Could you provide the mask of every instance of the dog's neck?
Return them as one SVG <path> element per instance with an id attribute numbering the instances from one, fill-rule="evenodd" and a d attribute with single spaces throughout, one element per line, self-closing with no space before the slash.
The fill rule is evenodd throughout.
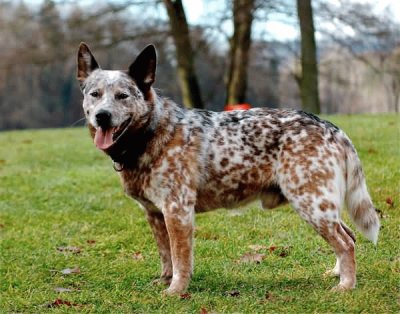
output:
<path id="1" fill-rule="evenodd" d="M 130 127 L 124 135 L 120 137 L 117 143 L 105 151 L 110 157 L 114 162 L 114 170 L 119 171 L 126 169 L 131 169 L 137 167 L 140 158 L 145 152 L 148 144 L 152 139 L 154 135 L 154 129 L 150 125 L 150 119 L 145 125 L 138 129 L 133 126 Z"/>
<path id="2" fill-rule="evenodd" d="M 154 91 L 150 103 L 153 108 L 149 111 L 149 115 L 139 128 L 132 126 L 127 131 L 111 149 L 105 151 L 111 158 L 114 162 L 114 168 L 116 171 L 131 170 L 142 166 L 146 166 L 157 157 L 164 146 L 173 136 L 177 123 L 184 117 L 184 110 L 174 103 L 163 98 L 158 97 Z M 158 141 L 152 141 L 156 135 Z"/>

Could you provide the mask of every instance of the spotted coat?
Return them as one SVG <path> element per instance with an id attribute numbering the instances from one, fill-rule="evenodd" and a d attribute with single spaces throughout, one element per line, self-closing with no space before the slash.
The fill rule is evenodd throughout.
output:
<path id="1" fill-rule="evenodd" d="M 118 165 L 121 181 L 126 193 L 139 202 L 145 211 L 159 249 L 162 267 L 160 281 L 168 284 L 167 294 L 181 293 L 187 289 L 193 270 L 193 248 L 194 214 L 223 207 L 230 208 L 259 198 L 263 208 L 273 208 L 287 202 L 332 246 L 337 258 L 336 267 L 328 273 L 340 276 L 340 284 L 334 289 L 343 290 L 354 288 L 356 281 L 355 276 L 354 235 L 341 219 L 341 209 L 346 202 L 350 216 L 357 227 L 372 241 L 376 243 L 379 229 L 379 221 L 367 190 L 364 177 L 356 151 L 345 133 L 332 124 L 304 111 L 259 108 L 243 111 L 222 112 L 218 113 L 202 110 L 186 110 L 169 100 L 158 96 L 151 86 L 155 78 L 155 51 L 153 46 L 147 47 L 130 67 L 128 71 L 107 71 L 101 70 L 87 46 L 82 43 L 78 55 L 78 76 L 84 96 L 83 105 L 93 137 L 101 136 L 105 142 L 107 132 L 97 119 L 99 111 L 106 110 L 110 113 L 110 128 L 118 130 L 123 121 L 131 119 L 130 133 L 125 149 L 133 153 L 130 163 Z M 146 124 L 146 142 L 140 141 L 139 131 L 143 131 Z M 121 93 L 128 97 L 120 99 Z"/>

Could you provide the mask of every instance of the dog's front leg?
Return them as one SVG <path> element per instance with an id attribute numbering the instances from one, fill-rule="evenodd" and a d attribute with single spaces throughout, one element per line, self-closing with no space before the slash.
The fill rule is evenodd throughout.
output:
<path id="1" fill-rule="evenodd" d="M 194 219 L 194 209 L 182 206 L 178 206 L 175 204 L 170 204 L 164 211 L 164 217 L 169 236 L 173 268 L 173 275 L 171 285 L 165 292 L 166 294 L 171 295 L 183 293 L 188 287 L 191 277 L 193 269 L 193 241 Z"/>
<path id="2" fill-rule="evenodd" d="M 155 239 L 157 244 L 161 261 L 161 274 L 160 279 L 156 281 L 169 285 L 171 283 L 172 275 L 172 262 L 171 257 L 170 242 L 169 237 L 164 218 L 164 216 L 161 212 L 147 211 L 147 219 L 150 225 Z"/>

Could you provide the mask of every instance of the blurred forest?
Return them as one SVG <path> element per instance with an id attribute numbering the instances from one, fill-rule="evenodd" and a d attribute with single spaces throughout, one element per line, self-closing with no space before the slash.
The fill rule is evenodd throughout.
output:
<path id="1" fill-rule="evenodd" d="M 267 0 L 204 0 L 205 14 L 196 22 L 188 23 L 187 12 L 192 9 L 189 1 L 173 0 L 80 1 L 68 0 L 0 1 L 0 130 L 68 126 L 82 124 L 81 94 L 76 79 L 76 53 L 80 41 L 88 43 L 103 69 L 124 69 L 131 63 L 142 48 L 151 42 L 156 45 L 159 59 L 155 86 L 162 94 L 185 106 L 221 111 L 227 103 L 249 103 L 254 107 L 282 107 L 301 108 L 318 113 L 355 113 L 400 112 L 400 23 L 389 9 L 377 11 L 369 2 L 352 0 Z M 297 38 L 280 40 L 279 31 L 261 22 L 275 19 L 299 29 Z"/>

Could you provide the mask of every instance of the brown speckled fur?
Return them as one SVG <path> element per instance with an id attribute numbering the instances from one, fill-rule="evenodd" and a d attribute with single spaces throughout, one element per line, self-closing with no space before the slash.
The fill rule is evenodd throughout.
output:
<path id="1" fill-rule="evenodd" d="M 194 214 L 222 207 L 234 207 L 258 198 L 264 208 L 273 208 L 287 202 L 332 246 L 337 258 L 336 267 L 328 273 L 341 276 L 336 291 L 354 288 L 356 281 L 355 273 L 354 234 L 340 219 L 341 206 L 346 203 L 353 222 L 370 240 L 376 243 L 379 229 L 379 221 L 367 190 L 364 177 L 356 151 L 347 136 L 334 125 L 315 116 L 301 111 L 260 108 L 250 110 L 218 113 L 200 110 L 185 110 L 171 101 L 158 96 L 151 86 L 155 78 L 156 54 L 153 46 L 148 46 L 130 67 L 128 71 L 105 71 L 100 69 L 86 44 L 81 44 L 78 55 L 78 76 L 84 96 L 83 106 L 93 137 L 100 128 L 96 121 L 96 114 L 101 110 L 109 110 L 111 117 L 111 127 L 117 127 L 132 116 L 133 124 L 129 127 L 133 134 L 146 126 L 146 134 L 151 134 L 148 140 L 139 147 L 140 140 L 133 135 L 125 148 L 138 158 L 119 164 L 121 181 L 126 193 L 142 205 L 159 249 L 162 267 L 161 281 L 168 284 L 167 294 L 179 294 L 187 289 L 193 270 L 193 248 Z M 124 99 L 116 96 L 122 93 L 128 96 Z"/>

